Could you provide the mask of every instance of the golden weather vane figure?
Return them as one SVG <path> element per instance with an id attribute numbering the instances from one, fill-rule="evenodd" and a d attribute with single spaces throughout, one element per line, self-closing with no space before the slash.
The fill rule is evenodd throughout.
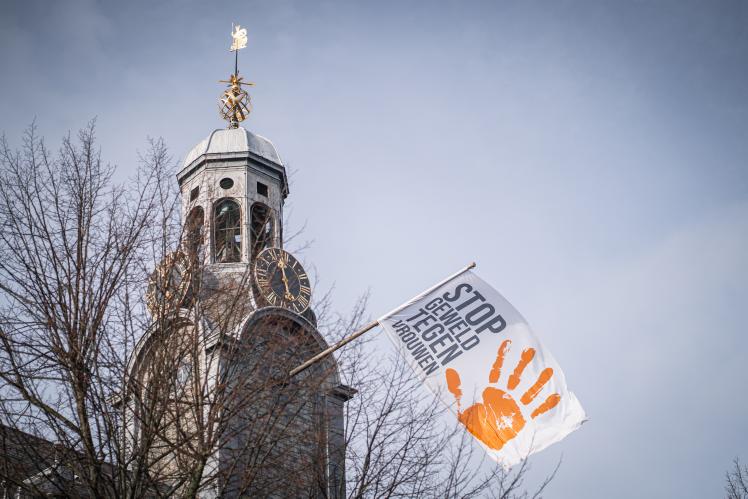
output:
<path id="1" fill-rule="evenodd" d="M 230 51 L 237 51 L 240 49 L 246 48 L 247 40 L 247 30 L 239 25 L 237 25 L 232 28 L 232 43 Z"/>
<path id="2" fill-rule="evenodd" d="M 229 122 L 229 128 L 237 128 L 240 122 L 246 119 L 251 111 L 251 101 L 249 95 L 242 87 L 242 85 L 253 86 L 253 83 L 243 82 L 238 71 L 238 51 L 246 47 L 247 41 L 247 30 L 239 25 L 232 26 L 232 43 L 229 50 L 235 52 L 235 70 L 228 80 L 220 80 L 221 83 L 227 83 L 228 87 L 224 92 L 219 103 L 219 111 L 222 117 Z"/>

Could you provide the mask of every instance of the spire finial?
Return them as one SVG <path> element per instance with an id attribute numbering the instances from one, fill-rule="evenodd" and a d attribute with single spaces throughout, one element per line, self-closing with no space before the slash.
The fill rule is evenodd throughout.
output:
<path id="1" fill-rule="evenodd" d="M 251 101 L 249 95 L 241 86 L 244 85 L 253 86 L 253 83 L 245 83 L 239 75 L 238 68 L 238 51 L 246 47 L 247 41 L 247 30 L 239 25 L 234 26 L 232 22 L 232 43 L 229 50 L 235 53 L 235 69 L 229 80 L 221 80 L 220 82 L 228 84 L 228 88 L 224 92 L 219 104 L 219 111 L 222 117 L 229 122 L 229 128 L 238 128 L 240 122 L 246 119 L 251 110 Z"/>

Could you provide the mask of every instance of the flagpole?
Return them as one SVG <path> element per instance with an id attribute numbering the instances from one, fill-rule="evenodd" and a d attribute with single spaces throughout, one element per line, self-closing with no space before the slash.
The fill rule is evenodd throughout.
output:
<path id="1" fill-rule="evenodd" d="M 308 368 L 315 363 L 329 355 L 374 328 L 379 324 L 378 320 L 375 320 L 365 326 L 347 337 L 341 340 L 332 346 L 321 352 L 289 372 L 289 377 L 292 377 Z M 387 316 L 393 315 L 409 305 L 413 301 L 418 297 L 425 295 L 429 293 L 476 266 L 476 262 L 471 262 L 470 264 L 441 281 L 402 305 L 391 311 Z"/>
<path id="2" fill-rule="evenodd" d="M 232 43 L 232 45 L 231 50 L 235 52 L 235 69 L 234 76 L 235 74 L 238 78 L 238 49 L 235 49 L 234 46 L 236 43 L 236 38 Z M 231 30 L 232 34 L 232 39 L 234 36 L 234 24 L 232 21 L 232 26 Z"/>

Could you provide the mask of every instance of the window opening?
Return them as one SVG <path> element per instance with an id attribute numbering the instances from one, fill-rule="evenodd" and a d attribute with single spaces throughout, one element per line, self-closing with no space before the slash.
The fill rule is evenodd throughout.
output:
<path id="1" fill-rule="evenodd" d="M 197 206 L 191 210 L 187 218 L 184 231 L 185 242 L 185 246 L 190 256 L 196 255 L 204 241 L 204 211 L 202 207 Z"/>
<path id="2" fill-rule="evenodd" d="M 214 237 L 216 254 L 215 261 L 219 263 L 239 262 L 241 258 L 241 211 L 237 203 L 228 199 L 217 202 L 215 207 L 214 224 Z"/>
<path id="3" fill-rule="evenodd" d="M 255 203 L 251 208 L 251 221 L 252 251 L 252 258 L 256 257 L 263 249 L 273 246 L 274 236 L 274 222 L 270 208 L 263 204 L 259 203 Z"/>

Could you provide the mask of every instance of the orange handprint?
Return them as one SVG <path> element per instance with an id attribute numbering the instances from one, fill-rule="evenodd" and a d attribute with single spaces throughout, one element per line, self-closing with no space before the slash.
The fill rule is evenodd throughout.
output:
<path id="1" fill-rule="evenodd" d="M 483 402 L 474 404 L 462 412 L 460 404 L 462 394 L 460 377 L 456 370 L 449 368 L 445 372 L 448 389 L 455 397 L 458 407 L 458 419 L 467 429 L 472 434 L 491 449 L 500 450 L 506 442 L 516 437 L 526 424 L 521 408 L 510 394 L 498 388 L 490 386 L 483 390 Z M 535 354 L 535 349 L 527 348 L 521 354 L 519 362 L 508 379 L 507 386 L 508 391 L 513 391 L 518 385 L 525 367 L 531 362 Z M 529 405 L 552 376 L 553 368 L 546 368 L 541 372 L 536 381 L 521 397 L 520 401 L 523 406 Z M 499 347 L 496 359 L 489 374 L 489 383 L 498 383 L 506 352 L 511 344 L 510 340 L 505 340 Z M 546 398 L 530 415 L 532 419 L 554 408 L 560 401 L 560 394 L 554 393 Z"/>

